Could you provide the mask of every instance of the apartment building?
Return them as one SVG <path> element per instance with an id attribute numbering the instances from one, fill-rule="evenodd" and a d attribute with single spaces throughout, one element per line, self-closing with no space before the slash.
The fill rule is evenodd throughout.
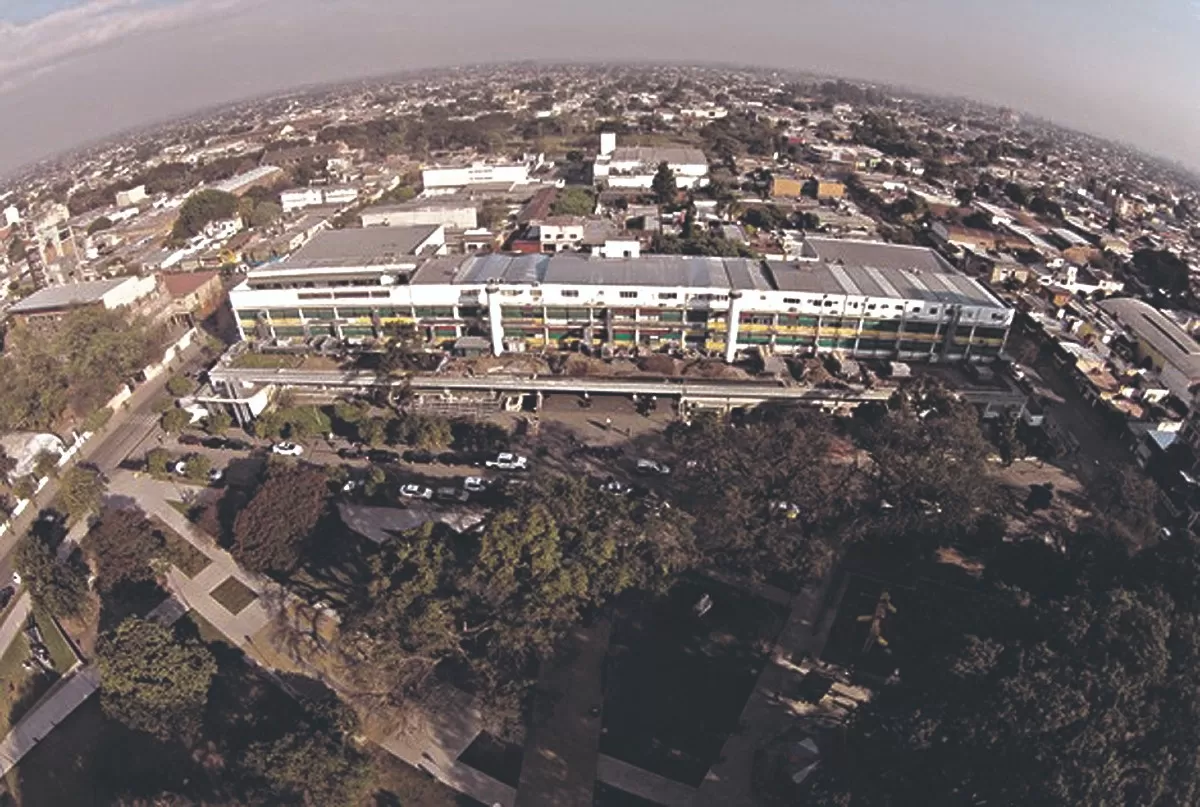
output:
<path id="1" fill-rule="evenodd" d="M 841 351 L 858 358 L 988 362 L 1002 351 L 1014 313 L 974 280 L 960 273 L 930 249 L 871 242 L 809 238 L 792 261 L 662 255 L 608 258 L 578 253 L 439 257 L 411 265 L 376 265 L 363 261 L 331 271 L 285 262 L 270 270 L 253 272 L 230 295 L 243 337 L 297 339 L 330 334 L 354 341 L 380 336 L 396 325 L 415 326 L 431 344 L 447 344 L 464 335 L 487 334 L 494 353 L 571 347 L 581 342 L 597 347 L 683 347 L 721 353 L 731 361 L 746 348 L 783 354 Z"/>

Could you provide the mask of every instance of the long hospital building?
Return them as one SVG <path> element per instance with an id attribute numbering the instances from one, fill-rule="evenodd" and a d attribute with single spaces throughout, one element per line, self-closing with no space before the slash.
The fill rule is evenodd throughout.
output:
<path id="1" fill-rule="evenodd" d="M 487 336 L 494 353 L 571 347 L 581 342 L 596 346 L 657 348 L 672 345 L 717 352 L 731 362 L 739 350 L 754 348 L 780 354 L 840 351 L 859 358 L 889 358 L 910 361 L 990 361 L 1003 349 L 1014 313 L 977 282 L 957 271 L 931 249 L 871 242 L 807 238 L 798 259 L 785 262 L 653 254 L 634 258 L 602 258 L 577 253 L 411 257 L 372 255 L 368 241 L 359 256 L 343 250 L 335 260 L 314 260 L 303 253 L 265 270 L 252 271 L 230 296 L 243 338 L 288 340 L 328 334 L 354 342 L 386 335 L 400 326 L 436 344 L 448 344 L 465 335 Z"/>

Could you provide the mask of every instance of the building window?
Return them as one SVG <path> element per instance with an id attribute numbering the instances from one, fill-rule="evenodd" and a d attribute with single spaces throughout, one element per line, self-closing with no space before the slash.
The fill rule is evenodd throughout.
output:
<path id="1" fill-rule="evenodd" d="M 935 307 L 930 309 L 928 313 L 932 315 L 936 315 L 938 312 L 938 308 Z"/>
<path id="2" fill-rule="evenodd" d="M 571 298 L 575 298 L 579 297 L 579 290 L 569 289 L 561 292 L 561 297 Z"/>
<path id="3" fill-rule="evenodd" d="M 799 305 L 803 303 L 803 300 L 800 298 L 790 298 L 786 297 L 782 299 L 785 304 L 794 305 Z"/>
<path id="4" fill-rule="evenodd" d="M 877 305 L 872 303 L 867 305 L 867 310 L 872 310 L 872 311 L 876 309 Z"/>
<path id="5" fill-rule="evenodd" d="M 672 300 L 678 298 L 678 293 L 669 293 L 665 292 L 658 294 L 658 299 L 663 300 Z"/>
<path id="6" fill-rule="evenodd" d="M 638 296 L 638 292 L 634 291 L 621 291 L 619 295 L 621 299 L 636 299 Z"/>

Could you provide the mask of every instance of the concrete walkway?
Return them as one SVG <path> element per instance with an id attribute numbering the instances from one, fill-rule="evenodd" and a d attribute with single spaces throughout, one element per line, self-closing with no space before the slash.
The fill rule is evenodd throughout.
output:
<path id="1" fill-rule="evenodd" d="M 0 656 L 5 652 L 26 625 L 32 606 L 31 596 L 28 589 L 24 589 L 13 604 L 11 609 L 0 626 Z"/>
<path id="2" fill-rule="evenodd" d="M 173 567 L 168 570 L 168 587 L 182 603 L 194 609 L 238 647 L 249 653 L 249 641 L 272 620 L 265 602 L 282 602 L 283 588 L 266 578 L 243 570 L 229 553 L 219 547 L 214 539 L 198 529 L 168 502 L 184 498 L 181 490 L 174 484 L 119 471 L 113 476 L 109 489 L 110 499 L 129 499 L 150 515 L 158 518 L 208 558 L 210 564 L 192 579 Z M 230 578 L 234 578 L 256 594 L 257 598 L 237 614 L 233 614 L 211 596 L 211 592 Z"/>
<path id="3" fill-rule="evenodd" d="M 168 584 L 175 597 L 185 606 L 192 608 L 244 652 L 267 670 L 273 670 L 251 640 L 274 618 L 265 604 L 300 600 L 270 579 L 243 570 L 232 556 L 217 545 L 214 539 L 198 529 L 167 502 L 185 498 L 181 489 L 174 484 L 127 472 L 115 473 L 109 487 L 110 498 L 127 499 L 151 515 L 158 517 L 206 556 L 211 564 L 192 579 L 173 566 L 168 572 Z M 444 704 L 436 714 L 427 712 L 380 743 L 381 747 L 411 765 L 424 770 L 452 788 L 490 806 L 513 807 L 516 790 L 456 760 L 479 735 L 483 721 L 468 695 L 456 690 L 451 703 Z M 232 576 L 256 593 L 259 597 L 236 616 L 210 596 L 213 589 Z M 325 678 L 326 683 L 337 688 L 337 682 Z"/>
<path id="4" fill-rule="evenodd" d="M 600 755 L 597 761 L 597 777 L 601 782 L 647 800 L 669 807 L 691 807 L 696 803 L 697 789 L 650 772 L 606 755 Z"/>
<path id="5" fill-rule="evenodd" d="M 698 790 L 695 804 L 699 807 L 750 807 L 756 803 L 752 793 L 753 760 L 756 749 L 790 726 L 800 717 L 782 693 L 794 690 L 805 675 L 791 662 L 805 655 L 818 657 L 829 632 L 818 624 L 827 588 L 833 577 L 832 572 L 820 584 L 804 590 L 792 598 L 790 613 L 769 661 L 764 667 L 738 722 L 745 729 L 730 736 L 723 747 L 720 761 L 711 768 Z"/>
<path id="6" fill-rule="evenodd" d="M 611 622 L 601 620 L 588 628 L 579 627 L 573 630 L 554 658 L 543 664 L 535 698 L 534 719 L 527 738 L 515 807 L 592 807 L 603 718 L 601 712 L 591 713 L 603 705 L 603 669 L 611 632 Z"/>

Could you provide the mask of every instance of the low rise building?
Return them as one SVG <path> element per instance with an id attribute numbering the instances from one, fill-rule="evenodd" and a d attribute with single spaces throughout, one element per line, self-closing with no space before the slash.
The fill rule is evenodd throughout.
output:
<path id="1" fill-rule="evenodd" d="M 1200 345 L 1176 323 L 1148 304 L 1133 298 L 1112 298 L 1099 303 L 1098 307 L 1111 316 L 1131 334 L 1135 349 L 1135 359 L 1147 363 L 1158 372 L 1167 388 L 1182 400 L 1191 401 L 1196 387 L 1200 382 Z"/>
<path id="2" fill-rule="evenodd" d="M 111 310 L 122 308 L 137 310 L 157 296 L 159 289 L 155 277 L 129 276 L 49 287 L 38 291 L 10 306 L 7 313 L 11 321 L 33 327 L 51 327 L 69 312 L 83 308 L 96 307 Z"/>
<path id="3" fill-rule="evenodd" d="M 616 147 L 614 138 L 602 138 L 602 148 L 593 165 L 593 171 L 595 179 L 611 188 L 649 189 L 660 166 L 665 162 L 674 174 L 677 187 L 682 188 L 704 187 L 708 182 L 708 160 L 700 149 L 674 146 L 670 147 Z M 611 146 L 611 151 L 604 151 Z"/>
<path id="4" fill-rule="evenodd" d="M 420 201 L 400 204 L 375 206 L 364 209 L 361 214 L 363 227 L 386 226 L 410 226 L 441 225 L 448 229 L 471 230 L 479 227 L 477 210 L 474 205 L 455 202 Z"/>
<path id="5" fill-rule="evenodd" d="M 148 197 L 144 184 L 139 186 L 126 190 L 115 193 L 115 203 L 118 208 L 127 208 L 132 207 L 147 199 Z"/>
<path id="6" fill-rule="evenodd" d="M 529 166 L 524 163 L 473 162 L 465 165 L 435 165 L 422 169 L 422 182 L 426 189 L 446 189 L 485 184 L 502 183 L 512 185 L 529 183 Z"/>
<path id="7" fill-rule="evenodd" d="M 318 187 L 312 187 L 295 189 L 284 191 L 280 194 L 281 206 L 285 213 L 304 208 L 322 205 L 341 206 L 352 204 L 358 199 L 358 189 L 351 186 L 334 186 Z"/>
<path id="8" fill-rule="evenodd" d="M 930 249 L 871 242 L 808 238 L 794 260 L 765 262 L 748 259 L 660 255 L 608 258 L 575 253 L 517 255 L 495 254 L 425 260 L 416 270 L 362 260 L 336 270 L 287 262 L 279 268 L 252 273 L 230 295 L 243 335 L 299 339 L 327 333 L 349 340 L 375 338 L 398 324 L 416 327 L 430 344 L 449 344 L 470 333 L 487 333 L 494 353 L 587 345 L 600 349 L 678 347 L 719 353 L 732 360 L 744 349 L 787 355 L 837 351 L 856 357 L 920 361 L 990 361 L 1002 351 L 1014 313 L 974 280 L 962 275 Z"/>

